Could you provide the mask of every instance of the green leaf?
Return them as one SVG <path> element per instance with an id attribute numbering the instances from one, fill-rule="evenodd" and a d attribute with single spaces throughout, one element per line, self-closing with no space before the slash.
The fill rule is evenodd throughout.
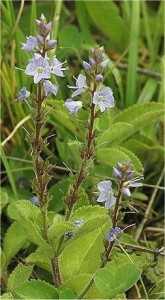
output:
<path id="1" fill-rule="evenodd" d="M 125 292 L 129 289 L 137 282 L 140 277 L 141 273 L 140 269 L 134 264 L 130 263 L 125 263 L 127 264 L 119 265 L 115 270 L 111 271 L 105 268 L 97 271 L 94 277 L 94 280 L 96 285 L 104 295 L 106 297 L 115 297 L 117 294 Z"/>
<path id="2" fill-rule="evenodd" d="M 41 215 L 39 207 L 38 207 L 34 205 L 29 201 L 25 200 L 18 200 L 20 201 L 15 201 L 11 203 L 8 207 L 7 212 L 8 216 L 13 219 L 18 221 L 22 220 L 22 218 L 20 214 L 20 210 L 26 214 L 26 218 L 31 220 L 32 221 L 41 225 L 42 223 Z"/>
<path id="3" fill-rule="evenodd" d="M 0 214 L 2 212 L 3 208 L 7 205 L 9 201 L 8 194 L 5 192 L 4 191 L 1 195 L 0 202 Z"/>
<path id="4" fill-rule="evenodd" d="M 26 257 L 25 261 L 28 263 L 32 263 L 46 270 L 51 273 L 52 271 L 51 266 L 50 259 L 46 250 L 45 252 L 44 249 L 42 247 L 38 247 L 35 251 L 36 252 L 31 253 L 28 257 Z"/>
<path id="5" fill-rule="evenodd" d="M 27 282 L 19 287 L 17 289 L 17 294 L 23 299 L 58 299 L 58 293 L 57 289 L 53 286 L 49 284 L 44 281 L 38 280 L 32 280 L 28 282 Z"/>
<path id="6" fill-rule="evenodd" d="M 161 103 L 152 102 L 150 103 L 138 104 L 134 105 L 118 114 L 116 118 L 114 120 L 115 124 L 117 122 L 127 122 L 131 124 L 138 130 L 151 122 L 156 121 L 160 116 L 164 114 L 164 105 Z"/>
<path id="7" fill-rule="evenodd" d="M 62 47 L 67 47 L 72 48 L 70 47 L 76 48 L 80 48 L 82 43 L 83 38 L 80 32 L 79 32 L 77 27 L 73 25 L 67 25 L 62 28 L 59 33 L 59 39 L 58 37 L 59 42 L 59 46 Z"/>
<path id="8" fill-rule="evenodd" d="M 122 147 L 117 147 L 119 148 L 106 148 L 98 149 L 96 155 L 97 161 L 107 166 L 110 166 L 111 168 L 117 164 L 117 162 L 121 162 L 122 163 L 127 161 L 131 161 L 133 165 L 133 167 L 137 174 L 141 174 L 143 171 L 143 167 L 140 161 L 136 155 L 132 152 Z"/>
<path id="9" fill-rule="evenodd" d="M 92 277 L 90 274 L 76 274 L 76 276 L 72 276 L 69 280 L 65 281 L 63 285 L 62 284 L 62 288 L 65 292 L 65 289 L 71 289 L 75 292 L 73 293 L 79 294 L 85 287 L 88 283 Z M 99 300 L 99 297 L 98 298 Z"/>
<path id="10" fill-rule="evenodd" d="M 149 78 L 146 83 L 140 94 L 137 102 L 140 103 L 145 103 L 151 101 L 154 94 L 158 86 L 158 81 L 152 78 Z"/>
<path id="11" fill-rule="evenodd" d="M 138 245 L 138 244 L 129 234 L 123 233 L 125 234 L 122 234 L 120 238 L 120 242 L 132 244 L 134 245 Z"/>
<path id="12" fill-rule="evenodd" d="M 42 236 L 41 225 L 42 224 L 37 224 L 36 221 L 35 216 L 37 216 L 38 218 L 38 212 L 39 208 L 31 204 L 30 202 L 26 201 L 19 201 L 15 203 L 15 206 L 17 210 L 20 217 L 21 223 L 22 221 L 22 226 L 24 230 L 25 234 L 31 242 L 35 244 L 43 247 L 49 251 L 47 252 L 51 254 L 50 249 L 50 248 L 47 244 Z M 30 215 L 30 208 L 32 209 Z M 37 215 L 36 212 L 36 208 L 37 210 Z M 40 214 L 39 216 L 40 219 Z M 27 211 L 26 209 L 27 207 Z"/>
<path id="13" fill-rule="evenodd" d="M 13 256 L 25 245 L 28 240 L 26 235 L 20 222 L 14 222 L 9 228 L 6 233 L 4 239 L 4 241 L 3 248 L 6 259 L 6 264 L 7 266 Z"/>
<path id="14" fill-rule="evenodd" d="M 33 268 L 33 266 L 26 266 L 20 263 L 21 264 L 18 264 L 14 270 L 10 275 L 8 279 L 8 283 L 7 290 L 8 292 L 12 292 L 14 296 L 15 295 L 17 294 L 17 288 L 23 284 L 27 282 L 32 272 Z"/>
<path id="15" fill-rule="evenodd" d="M 59 215 L 55 216 L 55 217 L 53 221 L 53 223 L 50 227 L 49 230 L 48 235 L 50 239 L 51 240 L 60 236 L 61 235 L 62 235 L 76 228 L 76 227 L 73 223 L 69 221 L 65 221 L 60 215 Z"/>
<path id="16" fill-rule="evenodd" d="M 66 194 L 70 183 L 68 179 L 63 179 L 65 180 L 60 180 L 59 182 L 55 184 L 50 188 L 49 192 L 52 197 L 51 201 L 49 203 L 49 209 L 55 211 L 53 212 L 58 212 L 63 209 L 64 209 L 64 202 L 63 198 L 65 194 Z"/>
<path id="17" fill-rule="evenodd" d="M 162 146 L 158 145 L 153 146 L 149 146 L 143 142 L 142 142 L 139 140 L 133 139 L 131 139 L 129 140 L 123 144 L 124 148 L 129 150 L 130 149 L 139 157 L 143 164 L 145 164 L 149 166 L 151 164 L 155 166 L 154 168 L 155 172 L 156 170 L 159 171 L 162 164 L 164 160 L 164 150 Z"/>
<path id="18" fill-rule="evenodd" d="M 100 260 L 100 254 L 102 250 L 103 252 L 103 233 L 101 229 L 97 229 L 93 231 L 74 241 L 67 246 L 65 248 L 62 252 L 59 258 L 60 267 L 61 271 L 62 277 L 64 281 L 69 279 L 73 276 L 79 274 L 87 273 L 91 274 L 91 273 L 95 272 Z M 108 224 L 106 231 L 108 229 L 110 225 Z M 103 229 L 104 231 L 104 226 Z"/>
<path id="19" fill-rule="evenodd" d="M 117 122 L 117 123 L 110 125 L 110 126 L 107 130 L 102 133 L 100 133 L 98 137 L 96 139 L 96 143 L 98 146 L 99 148 L 99 144 L 104 144 L 106 147 L 110 145 L 110 146 L 114 146 L 115 145 L 120 144 L 130 136 L 133 134 L 134 125 L 124 122 Z"/>
<path id="20" fill-rule="evenodd" d="M 99 216 L 103 216 L 107 215 L 107 211 L 105 207 L 95 206 L 85 206 L 80 208 L 79 208 L 75 211 L 74 212 L 72 216 L 71 215 L 71 220 L 80 220 L 87 221 L 91 219 L 92 218 Z"/>
<path id="21" fill-rule="evenodd" d="M 59 299 L 75 299 L 76 297 L 75 298 L 75 293 L 69 288 L 65 289 L 65 290 L 60 292 L 59 295 Z"/>
<path id="22" fill-rule="evenodd" d="M 95 217 L 92 218 L 91 216 L 91 219 L 85 222 L 86 223 L 79 228 L 78 227 L 72 238 L 72 240 L 74 240 L 83 236 L 93 231 L 98 228 L 102 228 L 102 227 L 105 223 L 109 221 L 109 216 L 107 215 L 104 215 Z M 111 225 L 112 224 L 109 224 L 109 228 Z"/>
<path id="23" fill-rule="evenodd" d="M 131 4 L 131 21 L 130 28 L 129 47 L 129 51 L 128 66 L 127 77 L 126 92 L 126 96 L 125 103 L 127 107 L 135 103 L 136 103 L 137 87 L 137 76 L 138 56 L 139 43 L 140 25 L 140 2 L 138 1 L 133 1 Z"/>
<path id="24" fill-rule="evenodd" d="M 98 1 L 96 6 L 96 3 L 92 1 L 85 1 L 86 6 L 88 10 L 88 13 L 90 17 L 94 23 L 106 37 L 110 40 L 111 44 L 115 46 L 118 50 L 125 50 L 125 47 L 127 43 L 128 37 L 126 26 L 124 20 L 120 17 L 119 12 L 119 10 L 116 4 L 111 1 Z"/>

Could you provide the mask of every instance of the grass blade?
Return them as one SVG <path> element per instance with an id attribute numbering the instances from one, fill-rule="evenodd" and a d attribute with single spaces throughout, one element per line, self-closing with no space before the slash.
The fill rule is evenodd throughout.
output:
<path id="1" fill-rule="evenodd" d="M 127 84 L 126 97 L 126 105 L 127 107 L 132 105 L 136 103 L 136 87 L 137 81 L 136 83 L 137 77 L 137 73 L 138 55 L 139 34 L 140 16 L 140 2 L 138 1 L 132 1 L 132 14 L 131 23 L 130 36 L 130 40 L 129 45 L 130 43 L 130 48 L 128 62 Z"/>

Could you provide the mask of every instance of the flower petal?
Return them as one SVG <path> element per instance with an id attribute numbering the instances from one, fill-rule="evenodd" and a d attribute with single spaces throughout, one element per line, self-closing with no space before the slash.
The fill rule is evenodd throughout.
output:
<path id="1" fill-rule="evenodd" d="M 101 193 L 107 192 L 111 190 L 112 182 L 109 180 L 105 181 L 101 181 L 100 183 L 98 183 L 97 187 Z"/>

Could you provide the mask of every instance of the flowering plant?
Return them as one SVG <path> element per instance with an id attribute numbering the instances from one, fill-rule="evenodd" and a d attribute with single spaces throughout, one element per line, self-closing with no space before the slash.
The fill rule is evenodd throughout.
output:
<path id="1" fill-rule="evenodd" d="M 68 69 L 66 61 L 62 62 L 54 55 L 49 55 L 57 46 L 57 41 L 50 38 L 52 26 L 52 22 L 48 22 L 43 13 L 36 22 L 38 36 L 29 36 L 22 46 L 22 50 L 33 53 L 23 73 L 31 78 L 36 91 L 36 95 L 30 92 L 30 87 L 22 87 L 18 94 L 15 105 L 27 105 L 33 122 L 32 131 L 29 135 L 28 139 L 33 166 L 34 176 L 32 183 L 32 197 L 28 200 L 17 200 L 10 203 L 8 207 L 8 215 L 14 221 L 5 235 L 2 255 L 4 260 L 3 265 L 2 281 L 4 292 L 3 298 L 18 299 L 80 299 L 84 298 L 117 299 L 125 297 L 125 293 L 140 281 L 145 295 L 147 294 L 143 283 L 142 276 L 143 269 L 148 262 L 146 257 L 139 259 L 134 250 L 148 251 L 157 257 L 162 252 L 162 248 L 158 250 L 144 249 L 140 247 L 135 239 L 125 232 L 130 227 L 133 234 L 135 224 L 131 224 L 125 227 L 123 220 L 125 214 L 138 213 L 136 209 L 132 204 L 133 197 L 129 188 L 138 188 L 143 186 L 141 172 L 138 167 L 142 165 L 137 158 L 132 156 L 133 162 L 122 157 L 120 163 L 116 158 L 114 164 L 111 168 L 112 173 L 100 181 L 97 176 L 92 178 L 91 182 L 87 182 L 91 169 L 97 170 L 97 166 L 103 158 L 105 149 L 100 148 L 101 143 L 107 143 L 107 131 L 101 132 L 98 125 L 104 114 L 111 115 L 117 103 L 112 90 L 105 82 L 104 74 L 109 62 L 105 57 L 104 47 L 96 46 L 90 49 L 88 59 L 82 62 L 83 70 L 77 77 L 73 76 L 75 83 L 67 84 L 68 90 L 71 94 L 60 107 L 62 116 L 62 112 L 74 122 L 82 121 L 81 114 L 86 113 L 85 126 L 85 137 L 81 138 L 82 146 L 78 152 L 79 160 L 79 168 L 74 173 L 67 167 L 71 173 L 65 187 L 64 197 L 59 197 L 60 183 L 55 184 L 55 190 L 51 193 L 53 189 L 54 165 L 50 163 L 51 159 L 47 154 L 49 145 L 44 135 L 47 123 L 49 97 L 56 103 L 55 108 L 51 107 L 51 113 L 56 114 L 59 102 L 54 98 L 58 96 L 60 87 L 57 82 L 59 76 L 63 80 Z M 24 259 L 16 265 L 12 266 L 12 258 L 20 249 L 23 253 Z M 51 205 L 60 201 L 60 208 L 51 209 Z M 88 189 L 93 191 L 88 198 Z M 129 253 L 124 249 L 129 247 Z M 11 266 L 12 273 L 8 274 Z M 13 242 L 13 238 L 18 241 Z"/>

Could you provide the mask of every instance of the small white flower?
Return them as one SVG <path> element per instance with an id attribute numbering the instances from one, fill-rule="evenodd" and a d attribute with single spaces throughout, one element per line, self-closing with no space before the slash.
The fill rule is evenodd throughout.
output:
<path id="1" fill-rule="evenodd" d="M 116 200 L 116 196 L 115 198 L 112 190 L 112 183 L 109 179 L 108 181 L 101 181 L 97 186 L 98 189 L 100 193 L 99 194 L 99 198 L 98 196 L 97 202 L 105 202 L 105 206 L 106 208 L 110 208 L 111 206 L 115 204 Z"/>
<path id="2" fill-rule="evenodd" d="M 67 70 L 67 68 L 64 68 L 63 65 L 65 62 L 61 63 L 56 57 L 57 56 L 54 56 L 51 63 L 52 70 L 51 72 L 57 76 L 62 77 L 64 77 L 65 76 L 63 71 Z"/>
<path id="3" fill-rule="evenodd" d="M 58 90 L 58 86 L 54 84 L 52 84 L 49 80 L 45 80 L 44 83 L 44 89 L 46 97 L 49 93 L 50 93 L 54 94 L 56 97 Z"/>
<path id="4" fill-rule="evenodd" d="M 84 75 L 80 74 L 77 79 L 75 77 L 76 82 L 76 86 L 73 86 L 67 85 L 67 87 L 73 89 L 77 89 L 75 90 L 77 91 L 73 92 L 72 97 L 78 96 L 79 95 L 83 93 L 84 92 L 85 92 L 86 85 L 85 87 L 86 81 L 86 77 Z"/>
<path id="5" fill-rule="evenodd" d="M 82 102 L 80 101 L 75 101 L 70 98 L 69 99 L 68 98 L 64 104 L 65 107 L 69 110 L 70 114 L 74 114 L 76 115 L 78 110 L 82 107 Z"/>
<path id="6" fill-rule="evenodd" d="M 34 76 L 34 83 L 37 84 L 40 80 L 45 79 L 49 79 L 51 75 L 50 70 L 51 72 L 51 69 L 47 60 L 40 56 L 38 57 L 35 56 L 35 57 L 29 60 L 29 64 L 27 66 L 25 70 L 25 73 L 30 76 Z"/>
<path id="7" fill-rule="evenodd" d="M 108 87 L 105 87 L 104 89 L 100 91 L 96 91 L 94 92 L 93 101 L 94 104 L 99 106 L 100 111 L 103 112 L 105 111 L 105 108 L 110 107 L 108 108 L 113 108 L 115 106 L 113 94 L 112 90 Z"/>

